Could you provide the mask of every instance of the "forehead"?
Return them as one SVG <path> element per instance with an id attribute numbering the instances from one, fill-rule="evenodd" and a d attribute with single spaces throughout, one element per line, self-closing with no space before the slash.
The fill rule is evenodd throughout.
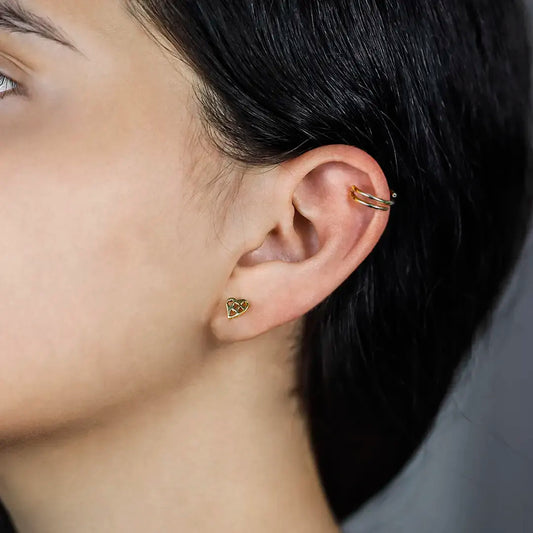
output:
<path id="1" fill-rule="evenodd" d="M 171 43 L 167 42 L 162 33 L 143 17 L 141 23 L 138 12 L 134 15 L 129 8 L 130 0 L 0 0 L 0 43 L 25 46 L 30 42 L 40 47 L 44 44 L 43 51 L 51 50 L 48 45 L 54 41 L 31 36 L 34 32 L 25 28 L 22 32 L 9 30 L 14 18 L 28 17 L 48 27 L 54 34 L 59 33 L 77 54 L 69 54 L 70 57 L 79 59 L 84 56 L 91 63 L 109 64 L 119 62 L 130 65 L 148 62 L 148 71 L 160 64 L 170 65 L 175 74 L 180 74 L 189 84 L 196 83 L 197 79 L 180 54 Z M 34 65 L 34 56 L 28 59 L 31 69 Z M 69 68 L 60 62 L 56 66 Z"/>
<path id="2" fill-rule="evenodd" d="M 129 42 L 134 38 L 138 42 L 139 25 L 126 8 L 126 0 L 0 0 L 0 28 L 12 30 L 14 21 L 22 31 L 30 30 L 36 25 L 55 35 L 59 34 L 63 35 L 71 42 L 78 41 L 81 48 L 85 41 L 88 45 L 92 41 L 96 40 L 120 43 Z"/>
<path id="3" fill-rule="evenodd" d="M 125 1 L 119 0 L 0 0 L 0 6 L 20 7 L 29 11 L 53 18 L 57 17 L 63 20 L 67 20 L 81 24 L 99 26 L 105 26 L 106 19 L 107 20 L 126 15 Z"/>

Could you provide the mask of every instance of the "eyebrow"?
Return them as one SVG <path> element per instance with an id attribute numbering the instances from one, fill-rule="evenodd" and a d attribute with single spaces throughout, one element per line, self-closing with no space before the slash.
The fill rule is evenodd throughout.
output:
<path id="1" fill-rule="evenodd" d="M 65 35 L 64 31 L 47 18 L 30 11 L 26 8 L 17 0 L 0 0 L 0 30 L 6 30 L 13 33 L 30 33 L 35 34 L 45 39 L 50 40 L 65 46 L 72 50 L 84 55 Z"/>

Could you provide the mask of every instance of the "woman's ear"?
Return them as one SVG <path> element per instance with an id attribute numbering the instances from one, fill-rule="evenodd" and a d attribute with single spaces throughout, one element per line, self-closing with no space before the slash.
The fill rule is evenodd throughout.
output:
<path id="1" fill-rule="evenodd" d="M 388 221 L 389 211 L 372 208 L 354 200 L 350 192 L 352 185 L 379 198 L 390 200 L 391 191 L 379 164 L 367 153 L 353 146 L 341 145 L 328 145 L 311 150 L 268 171 L 261 175 L 261 188 L 256 184 L 254 193 L 245 193 L 242 204 L 253 204 L 253 211 L 246 211 L 247 228 L 258 233 L 247 238 L 246 242 L 262 243 L 257 247 L 240 252 L 215 309 L 211 310 L 210 325 L 215 336 L 223 343 L 248 339 L 301 317 L 336 289 L 358 266 L 369 254 L 380 238 Z M 247 300 L 249 307 L 245 312 L 229 320 L 226 303 L 229 298 Z M 244 310 L 236 303 L 231 315 Z M 365 202 L 377 203 L 363 196 L 358 196 Z"/>

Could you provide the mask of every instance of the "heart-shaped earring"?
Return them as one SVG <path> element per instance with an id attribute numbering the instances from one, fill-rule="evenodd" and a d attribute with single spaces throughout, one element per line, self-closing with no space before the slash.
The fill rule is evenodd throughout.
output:
<path id="1" fill-rule="evenodd" d="M 232 297 L 227 299 L 226 305 L 227 311 L 227 318 L 230 319 L 240 316 L 248 310 L 250 305 L 248 301 L 244 299 L 237 299 Z"/>

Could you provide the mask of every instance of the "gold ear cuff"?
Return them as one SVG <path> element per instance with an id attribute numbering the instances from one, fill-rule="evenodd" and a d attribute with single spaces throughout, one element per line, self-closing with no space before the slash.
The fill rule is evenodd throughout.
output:
<path id="1" fill-rule="evenodd" d="M 375 196 L 360 189 L 355 185 L 352 185 L 350 189 L 351 198 L 355 201 L 372 208 L 386 211 L 390 209 L 390 206 L 395 204 L 395 200 L 386 200 Z M 243 315 L 249 308 L 250 304 L 247 300 L 231 297 L 227 299 L 226 306 L 227 318 L 232 319 Z M 378 203 L 376 204 L 367 202 L 357 197 L 357 193 Z M 391 197 L 393 198 L 397 198 L 397 193 L 390 189 Z"/>
<path id="2" fill-rule="evenodd" d="M 362 204 L 372 208 L 386 211 L 390 209 L 390 207 L 385 207 L 394 205 L 395 201 L 393 200 L 385 200 L 363 191 L 356 186 L 357 185 L 352 185 L 350 190 L 351 198 L 356 201 Z M 378 202 L 384 205 L 377 205 L 373 203 L 369 203 L 357 197 L 356 194 L 357 193 Z M 392 198 L 396 198 L 398 194 L 391 190 L 390 190 Z"/>

